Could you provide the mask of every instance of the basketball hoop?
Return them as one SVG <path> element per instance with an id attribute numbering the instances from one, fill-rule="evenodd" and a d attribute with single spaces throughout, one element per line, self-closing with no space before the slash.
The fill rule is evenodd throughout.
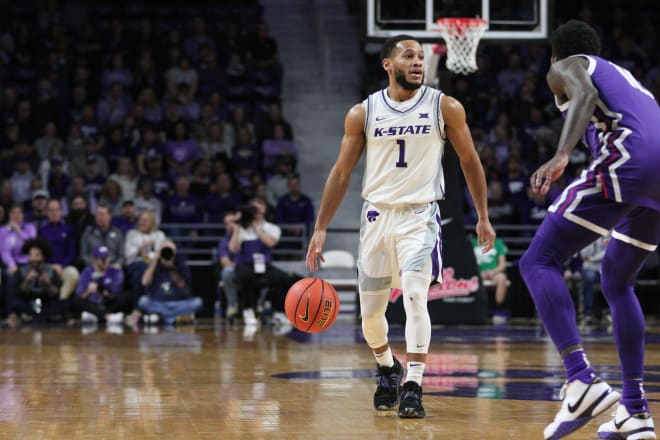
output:
<path id="1" fill-rule="evenodd" d="M 447 48 L 447 57 L 446 64 L 447 68 L 455 73 L 467 74 L 477 70 L 476 58 L 477 48 L 480 39 L 488 27 L 488 22 L 480 18 L 442 18 L 437 20 L 437 30 L 445 41 Z"/>

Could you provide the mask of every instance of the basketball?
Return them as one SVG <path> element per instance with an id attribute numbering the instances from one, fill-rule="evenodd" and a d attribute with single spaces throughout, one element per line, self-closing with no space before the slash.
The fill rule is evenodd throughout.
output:
<path id="1" fill-rule="evenodd" d="M 333 324 L 336 319 L 339 309 L 339 299 L 336 291 L 332 285 L 326 281 L 318 278 L 304 278 L 291 286 L 287 294 L 285 301 L 285 311 L 289 320 L 296 329 L 309 333 L 314 333 L 326 330 Z"/>

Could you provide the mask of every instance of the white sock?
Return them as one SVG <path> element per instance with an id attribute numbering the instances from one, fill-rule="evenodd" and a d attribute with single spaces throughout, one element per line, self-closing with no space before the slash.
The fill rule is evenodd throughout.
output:
<path id="1" fill-rule="evenodd" d="M 388 347 L 386 351 L 383 352 L 378 354 L 374 352 L 374 356 L 375 356 L 377 362 L 380 366 L 391 367 L 394 365 L 394 361 L 392 353 L 390 347 Z"/>
<path id="2" fill-rule="evenodd" d="M 412 381 L 416 382 L 417 384 L 421 386 L 423 374 L 425 367 L 425 363 L 419 362 L 412 362 L 408 361 L 407 364 L 407 372 L 405 382 Z"/>

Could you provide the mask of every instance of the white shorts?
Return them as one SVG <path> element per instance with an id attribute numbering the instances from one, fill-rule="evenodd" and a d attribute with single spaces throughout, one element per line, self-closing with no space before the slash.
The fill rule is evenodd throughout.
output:
<path id="1" fill-rule="evenodd" d="M 436 202 L 414 205 L 398 208 L 384 208 L 375 206 L 366 201 L 362 208 L 358 265 L 360 292 L 366 292 L 401 287 L 401 272 L 414 271 L 428 275 L 429 282 L 436 280 L 441 283 L 442 258 L 441 253 L 441 222 L 439 208 Z"/>

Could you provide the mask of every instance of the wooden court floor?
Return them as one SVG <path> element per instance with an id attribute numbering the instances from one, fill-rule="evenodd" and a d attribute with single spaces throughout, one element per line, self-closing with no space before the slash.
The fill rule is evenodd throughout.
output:
<path id="1" fill-rule="evenodd" d="M 374 388 L 374 361 L 361 338 L 359 329 L 353 322 L 340 322 L 323 334 L 312 336 L 298 333 L 280 334 L 265 326 L 252 335 L 241 329 L 210 323 L 189 327 L 155 331 L 125 331 L 121 334 L 109 333 L 102 328 L 91 332 L 72 327 L 0 329 L 0 439 L 335 439 L 541 439 L 544 426 L 551 421 L 558 406 L 557 398 L 563 379 L 559 360 L 539 326 L 469 327 L 434 327 L 433 341 L 424 383 L 426 420 L 400 420 L 394 412 L 378 413 L 371 408 Z M 585 337 L 591 361 L 614 386 L 620 385 L 617 358 L 610 336 L 600 331 Z M 653 412 L 660 418 L 660 334 L 652 328 L 647 338 L 647 390 Z M 605 415 L 568 438 L 577 440 L 596 438 L 597 425 L 610 417 Z M 398 356 L 405 352 L 402 327 L 391 327 L 391 341 Z"/>

